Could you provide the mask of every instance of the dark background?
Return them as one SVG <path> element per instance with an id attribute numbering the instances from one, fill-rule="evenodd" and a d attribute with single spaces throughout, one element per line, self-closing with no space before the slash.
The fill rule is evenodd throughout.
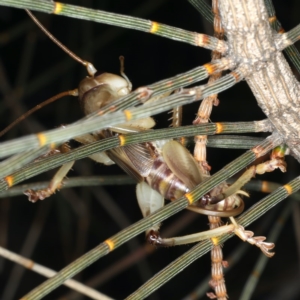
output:
<path id="1" fill-rule="evenodd" d="M 134 185 L 64 190 L 44 201 L 34 204 L 28 202 L 25 196 L 0 200 L 0 244 L 12 251 L 21 253 L 39 263 L 56 270 L 60 269 L 124 227 L 140 219 L 141 215 L 136 202 Z M 210 61 L 210 51 L 141 32 L 57 16 L 36 13 L 36 15 L 51 33 L 78 55 L 94 64 L 98 70 L 119 74 L 119 55 L 125 56 L 125 71 L 135 88 L 184 72 Z M 5 127 L 23 112 L 61 91 L 76 88 L 79 82 L 86 74 L 85 69 L 65 54 L 42 33 L 22 10 L 0 7 L 0 50 L 0 94 L 0 120 L 1 128 Z M 193 246 L 189 245 L 158 250 L 110 277 L 104 271 L 111 270 L 130 254 L 137 257 L 144 245 L 144 236 L 140 235 L 130 244 L 125 245 L 95 263 L 79 275 L 78 279 L 85 282 L 96 276 L 102 277 L 102 283 L 97 285 L 97 289 L 116 299 L 123 299 L 153 275 Z M 299 299 L 299 259 L 295 233 L 295 210 L 294 219 L 290 216 L 276 245 L 276 256 L 270 260 L 258 284 L 252 299 Z M 67 1 L 74 4 L 153 20 L 188 30 L 212 34 L 212 26 L 186 1 L 124 1 L 116 0 L 88 1 Z M 39 111 L 3 137 L 1 141 L 74 122 L 82 116 L 77 99 L 68 97 Z M 244 121 L 259 120 L 265 118 L 245 82 L 219 95 L 220 105 L 214 108 L 211 121 Z M 210 257 L 206 255 L 186 269 L 152 295 L 150 299 L 181 299 L 192 291 L 210 273 Z M 14 270 L 14 264 L 0 259 L 0 299 L 17 299 L 43 281 L 42 277 L 31 272 L 20 273 L 21 268 Z M 229 298 L 237 300 L 259 254 L 258 248 L 248 246 L 248 251 L 226 276 Z M 299 23 L 299 1 L 294 0 L 284 1 L 274 1 L 278 17 L 287 31 Z M 105 167 L 85 159 L 76 163 L 68 177 L 83 175 L 114 175 L 123 173 L 117 166 Z M 208 149 L 208 160 L 214 173 L 244 151 Z M 298 163 L 291 158 L 288 162 L 288 173 L 282 175 L 279 171 L 256 178 L 286 183 L 298 174 Z M 199 216 L 187 227 L 183 227 L 175 234 L 182 235 L 207 229 L 207 217 Z M 183 126 L 192 123 L 199 103 L 184 108 Z M 243 242 L 234 237 L 223 247 L 225 259 Z M 286 204 L 282 204 L 271 212 L 271 224 L 261 234 L 267 236 L 277 216 Z M 58 299 L 70 291 L 62 286 L 44 299 Z M 167 113 L 155 117 L 158 127 L 168 127 Z M 178 219 L 189 213 L 184 212 L 164 222 L 164 228 L 172 227 Z M 250 205 L 261 199 L 263 194 L 251 192 L 251 197 L 245 201 Z M 34 177 L 30 182 L 49 180 L 54 171 Z M 249 229 L 255 231 L 259 230 L 262 222 L 256 221 Z M 105 206 L 98 203 L 100 198 Z M 118 215 L 118 210 L 125 216 Z M 68 299 L 75 299 L 68 294 Z"/>

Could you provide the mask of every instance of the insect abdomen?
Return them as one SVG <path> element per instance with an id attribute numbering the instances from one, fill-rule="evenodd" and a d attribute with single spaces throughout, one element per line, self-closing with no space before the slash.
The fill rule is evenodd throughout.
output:
<path id="1" fill-rule="evenodd" d="M 161 158 L 157 158 L 154 162 L 151 170 L 149 174 L 146 178 L 146 182 L 154 189 L 160 193 L 164 198 L 171 200 L 178 199 L 189 190 L 184 183 L 170 170 L 166 164 Z"/>

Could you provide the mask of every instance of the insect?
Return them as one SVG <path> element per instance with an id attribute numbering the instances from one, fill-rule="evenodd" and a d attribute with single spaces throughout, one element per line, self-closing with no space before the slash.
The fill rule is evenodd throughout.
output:
<path id="1" fill-rule="evenodd" d="M 140 207 L 145 217 L 156 211 L 164 205 L 164 198 L 175 201 L 205 179 L 192 156 L 181 144 L 175 141 L 164 140 L 159 142 L 151 142 L 124 147 L 111 150 L 106 153 L 96 153 L 91 158 L 95 161 L 109 165 L 115 162 L 125 170 L 128 174 L 139 182 L 137 189 L 137 195 Z M 132 88 L 132 84 L 124 73 L 124 58 L 121 56 L 121 73 L 123 77 L 109 73 L 99 73 L 92 64 L 75 58 L 86 66 L 90 75 L 81 81 L 78 88 L 78 92 L 80 103 L 85 115 L 89 115 L 105 107 L 113 105 L 116 100 L 130 93 Z M 244 207 L 243 202 L 239 197 L 224 201 L 228 197 L 237 192 L 240 184 L 234 189 L 231 188 L 230 194 L 218 189 L 225 194 L 212 197 L 209 193 L 200 199 L 197 207 L 191 205 L 190 209 L 205 214 L 210 214 L 218 216 L 234 216 L 241 213 Z M 108 137 L 118 133 L 139 132 L 153 127 L 155 123 L 152 118 L 145 118 L 133 122 L 121 124 L 98 133 L 88 134 L 74 138 L 81 143 L 85 144 L 93 142 L 100 138 Z M 70 162 L 60 168 L 46 189 L 24 191 L 30 201 L 35 202 L 50 196 L 61 187 L 64 178 L 75 162 Z M 72 57 L 76 56 L 52 36 L 28 10 L 27 12 L 34 21 L 49 37 Z M 157 244 L 164 244 L 158 233 L 158 225 L 148 230 L 148 241 Z M 148 101 L 150 102 L 159 101 L 155 98 Z"/>
<path id="2" fill-rule="evenodd" d="M 122 153 L 121 149 L 108 152 L 123 168 L 140 181 L 144 176 L 151 187 L 156 186 L 162 195 L 153 192 L 147 184 L 139 184 L 137 190 L 140 206 L 145 217 L 157 209 L 163 206 L 163 198 L 176 199 L 188 191 L 192 187 L 203 180 L 201 174 L 191 156 L 179 143 L 166 141 L 163 147 L 153 143 L 141 144 L 132 148 L 126 147 Z M 83 80 L 79 87 L 79 95 L 84 112 L 88 114 L 97 110 L 104 106 L 111 101 L 129 93 L 131 89 L 131 84 L 126 80 L 116 75 L 106 73 L 98 75 L 95 71 L 93 67 L 89 67 L 92 76 Z M 69 163 L 60 170 L 47 189 L 36 191 L 30 190 L 25 192 L 34 203 L 38 199 L 43 199 L 51 195 L 60 185 L 63 178 L 73 163 Z M 140 120 L 134 124 L 126 124 L 113 130 L 123 132 L 136 130 L 144 127 Z M 149 230 L 149 240 L 158 244 L 158 228 L 155 226 Z M 96 135 L 85 135 L 76 139 L 83 143 L 94 141 Z M 238 209 L 227 213 L 235 215 L 241 212 L 243 208 L 241 200 L 237 203 Z M 146 127 L 153 127 L 152 119 L 148 119 Z M 95 155 L 92 157 L 98 161 L 103 162 L 103 155 L 100 159 Z M 109 135 L 112 131 L 105 131 L 102 135 Z M 162 157 L 169 160 L 169 164 L 164 163 Z M 175 165 L 172 156 L 176 157 L 176 163 Z M 147 158 L 150 164 L 145 166 Z M 192 168 L 194 170 L 192 174 L 188 174 Z M 163 183 L 167 188 L 162 189 Z M 183 164 L 177 164 L 183 160 Z M 159 243 L 162 244 L 160 237 Z M 185 168 L 184 172 L 181 167 Z M 108 164 L 107 157 L 106 164 Z M 150 194 L 154 196 L 149 197 Z"/>

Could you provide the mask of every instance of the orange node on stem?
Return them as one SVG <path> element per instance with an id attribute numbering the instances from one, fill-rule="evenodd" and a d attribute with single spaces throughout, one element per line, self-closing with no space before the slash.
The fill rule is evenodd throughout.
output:
<path id="1" fill-rule="evenodd" d="M 40 133 L 36 134 L 36 135 L 39 141 L 39 144 L 41 147 L 45 145 L 47 141 L 47 140 L 46 136 L 42 133 Z"/>
<path id="2" fill-rule="evenodd" d="M 126 137 L 124 135 L 120 135 L 118 136 L 119 140 L 120 146 L 124 146 L 126 143 Z"/>
<path id="3" fill-rule="evenodd" d="M 269 188 L 269 185 L 267 181 L 262 181 L 261 191 L 264 193 L 270 193 L 271 192 Z"/>
<path id="4" fill-rule="evenodd" d="M 132 118 L 132 114 L 130 110 L 124 110 L 124 113 L 127 121 L 131 120 Z"/>
<path id="5" fill-rule="evenodd" d="M 9 187 L 13 186 L 14 181 L 14 177 L 12 176 L 6 176 L 4 179 L 6 182 L 8 186 Z"/>
<path id="6" fill-rule="evenodd" d="M 109 239 L 104 242 L 104 243 L 108 245 L 106 246 L 108 246 L 110 251 L 112 251 L 114 248 L 114 242 L 111 240 Z"/>
<path id="7" fill-rule="evenodd" d="M 54 6 L 53 14 L 60 14 L 63 9 L 63 5 L 64 6 L 62 3 L 56 2 L 55 1 Z"/>
<path id="8" fill-rule="evenodd" d="M 194 202 L 194 198 L 190 193 L 186 193 L 185 196 L 189 203 L 190 204 L 192 204 Z"/>
<path id="9" fill-rule="evenodd" d="M 223 127 L 222 123 L 215 123 L 216 127 L 216 134 L 219 134 L 223 132 Z"/>
<path id="10" fill-rule="evenodd" d="M 159 27 L 159 23 L 155 22 L 151 22 L 150 33 L 154 33 L 157 32 L 160 26 Z"/>
<path id="11" fill-rule="evenodd" d="M 212 243 L 216 246 L 219 244 L 219 239 L 216 237 L 212 237 L 214 238 L 211 238 Z"/>
<path id="12" fill-rule="evenodd" d="M 216 70 L 216 68 L 213 64 L 209 63 L 208 64 L 204 64 L 203 66 L 207 71 L 209 75 L 213 74 Z"/>
<path id="13" fill-rule="evenodd" d="M 287 184 L 283 186 L 289 195 L 291 195 L 293 193 L 293 189 L 292 186 L 291 186 L 288 184 Z"/>

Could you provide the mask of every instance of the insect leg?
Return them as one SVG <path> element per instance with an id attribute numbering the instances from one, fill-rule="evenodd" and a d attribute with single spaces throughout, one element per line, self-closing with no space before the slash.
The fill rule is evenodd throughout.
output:
<path id="1" fill-rule="evenodd" d="M 276 147 L 273 151 L 272 150 L 271 159 L 263 163 L 257 165 L 250 168 L 231 186 L 224 192 L 222 197 L 229 197 L 225 195 L 231 193 L 233 189 L 238 189 L 240 185 L 244 185 L 249 179 L 256 174 L 263 174 L 266 172 L 271 172 L 278 168 L 283 172 L 287 171 L 286 170 L 286 164 L 284 160 L 284 155 L 288 153 L 288 150 L 285 145 Z M 233 232 L 244 241 L 256 246 L 268 257 L 273 257 L 274 253 L 268 251 L 274 248 L 274 243 L 263 242 L 267 237 L 259 236 L 255 237 L 253 232 L 244 230 L 246 229 L 237 223 L 235 219 L 231 215 L 230 219 L 232 223 L 235 227 Z M 214 199 L 216 200 L 219 196 Z"/>
<path id="2" fill-rule="evenodd" d="M 243 226 L 239 225 L 232 216 L 230 219 L 232 223 L 235 227 L 233 231 L 238 237 L 244 241 L 256 246 L 261 249 L 261 250 L 267 257 L 271 257 L 276 253 L 272 252 L 269 252 L 269 250 L 273 249 L 275 245 L 272 243 L 265 242 L 263 241 L 267 238 L 263 236 L 259 236 L 255 237 L 253 232 L 251 231 L 246 231 Z"/>
<path id="3" fill-rule="evenodd" d="M 230 186 L 223 192 L 219 194 L 216 196 L 212 197 L 211 204 L 217 203 L 230 196 L 236 193 L 243 194 L 247 196 L 247 192 L 240 191 L 240 188 L 246 184 L 251 178 L 255 176 L 255 174 L 263 174 L 266 172 L 271 172 L 278 168 L 283 172 L 287 171 L 286 170 L 286 162 L 281 159 L 274 158 L 274 159 L 269 160 L 256 166 L 251 167 L 243 173 L 237 181 Z"/>
<path id="4" fill-rule="evenodd" d="M 105 165 L 111 165 L 115 163 L 108 157 L 108 155 L 104 152 L 97 152 L 99 153 L 95 153 L 89 156 L 89 158 L 97 162 L 101 163 Z M 84 134 L 86 135 L 79 136 L 74 138 L 76 141 L 84 145 L 92 143 L 97 141 L 97 139 L 94 135 L 90 134 Z"/>
<path id="5" fill-rule="evenodd" d="M 75 162 L 76 161 L 72 161 L 67 163 L 60 167 L 60 168 L 56 173 L 50 182 L 49 186 L 45 189 L 37 190 L 36 191 L 31 189 L 24 191 L 24 194 L 28 196 L 29 201 L 34 202 L 38 201 L 39 200 L 43 200 L 48 197 L 52 195 L 58 189 L 62 186 L 62 182 L 64 178 L 72 167 Z M 70 150 L 69 146 L 65 143 L 60 147 L 62 153 L 67 153 L 65 152 L 71 151 Z"/>
<path id="6" fill-rule="evenodd" d="M 136 190 L 136 194 L 139 206 L 142 212 L 144 218 L 145 217 L 146 217 L 159 209 L 164 206 L 164 199 L 162 195 L 155 190 L 151 188 L 148 184 L 144 182 L 141 182 L 137 185 Z M 160 224 L 155 224 L 145 232 L 148 238 L 158 233 L 160 226 Z"/>
<path id="7" fill-rule="evenodd" d="M 37 190 L 33 190 L 31 189 L 24 191 L 24 194 L 28 196 L 29 201 L 34 202 L 38 200 L 43 200 L 48 197 L 55 193 L 63 184 L 63 180 L 69 171 L 72 167 L 76 161 L 71 161 L 61 166 L 52 179 L 47 187 L 43 189 Z M 96 153 L 90 156 L 90 158 L 98 162 L 106 165 L 110 165 L 114 163 L 106 154 L 105 152 L 99 152 L 101 153 Z M 90 134 L 88 134 L 81 136 L 77 137 L 74 139 L 82 144 L 88 144 L 97 141 L 96 137 Z M 69 151 L 70 149 L 67 144 L 63 144 L 60 148 L 60 152 L 65 153 Z"/>
<path id="8" fill-rule="evenodd" d="M 231 224 L 230 225 L 226 225 L 217 227 L 217 228 L 189 235 L 181 236 L 183 237 L 162 238 L 159 236 L 155 236 L 154 234 L 147 240 L 151 243 L 156 245 L 154 246 L 159 246 L 166 247 L 186 244 L 193 243 L 207 239 L 212 238 L 210 239 L 216 240 L 218 236 L 219 236 L 226 233 L 230 233 L 235 230 L 235 225 Z"/>
<path id="9" fill-rule="evenodd" d="M 212 277 L 209 283 L 214 292 L 206 293 L 209 298 L 227 299 L 227 292 L 223 274 L 223 267 L 227 266 L 227 262 L 223 260 L 223 253 L 220 245 L 212 240 L 214 245 L 211 251 L 212 270 L 211 268 Z M 207 136 L 205 135 L 195 136 L 195 143 L 194 156 L 202 173 L 207 176 L 210 176 L 210 172 L 211 168 L 206 159 L 206 152 Z M 204 98 L 200 105 L 194 124 L 207 123 L 209 122 L 213 105 L 217 106 L 219 102 L 217 93 Z M 224 39 L 224 30 L 221 24 L 221 19 L 219 13 L 218 4 L 218 0 L 213 0 L 212 5 L 214 29 L 214 36 L 222 40 Z M 226 203 L 239 202 L 238 209 L 228 206 L 230 213 L 234 213 L 233 210 L 237 210 L 237 213 L 240 213 L 239 210 L 244 207 L 243 200 L 235 194 L 233 197 L 227 199 Z M 210 229 L 213 230 L 222 224 L 220 217 L 213 214 L 208 216 Z M 209 79 L 209 83 L 212 83 L 222 76 L 222 72 L 218 72 L 211 75 Z M 222 57 L 221 53 L 217 51 L 212 51 L 212 60 L 218 59 Z"/>

